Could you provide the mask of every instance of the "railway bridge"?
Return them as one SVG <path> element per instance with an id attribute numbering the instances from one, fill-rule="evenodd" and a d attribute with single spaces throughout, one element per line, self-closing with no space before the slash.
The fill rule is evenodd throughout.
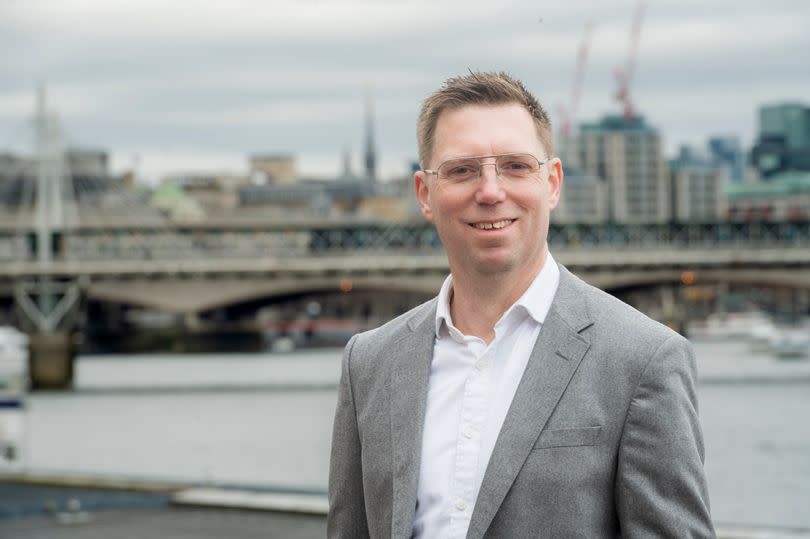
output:
<path id="1" fill-rule="evenodd" d="M 434 295 L 450 268 L 434 228 L 426 223 L 390 223 L 357 219 L 336 221 L 224 223 L 140 225 L 129 222 L 77 226 L 52 232 L 49 236 L 17 227 L 0 231 L 0 304 L 34 330 L 66 334 L 99 318 L 122 324 L 169 316 L 198 331 L 231 325 L 258 331 L 264 323 L 293 318 L 356 319 L 372 326 Z M 617 294 L 646 290 L 641 308 L 660 319 L 671 319 L 684 295 L 698 300 L 706 287 L 745 287 L 776 291 L 794 310 L 804 311 L 810 302 L 810 222 L 786 223 L 726 223 L 622 225 L 551 225 L 548 242 L 555 258 L 591 284 Z M 43 240 L 51 250 L 48 258 L 38 255 Z"/>

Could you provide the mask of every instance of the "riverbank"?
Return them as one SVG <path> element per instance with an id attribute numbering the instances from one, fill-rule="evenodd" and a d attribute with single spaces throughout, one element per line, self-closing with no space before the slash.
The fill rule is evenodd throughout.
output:
<path id="1" fill-rule="evenodd" d="M 118 477 L 27 474 L 0 474 L 0 536 L 18 539 L 91 539 L 95 538 L 138 539 L 143 537 L 217 539 L 225 537 L 232 539 L 305 539 L 326 537 L 326 498 L 324 492 L 318 495 L 250 489 L 225 488 L 215 489 L 161 482 L 149 482 Z"/>
<path id="2" fill-rule="evenodd" d="M 137 539 L 144 537 L 212 539 L 226 537 L 230 539 L 312 539 L 325 537 L 327 502 L 325 493 L 306 493 L 249 488 L 200 486 L 147 482 L 122 478 L 25 474 L 4 474 L 0 479 L 0 536 L 18 539 L 87 539 L 113 537 L 120 539 Z M 742 526 L 716 523 L 718 539 L 810 539 L 810 529 Z"/>

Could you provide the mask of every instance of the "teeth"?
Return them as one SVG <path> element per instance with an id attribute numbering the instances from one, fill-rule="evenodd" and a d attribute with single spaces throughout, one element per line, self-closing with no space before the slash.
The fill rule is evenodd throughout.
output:
<path id="1" fill-rule="evenodd" d="M 475 223 L 472 225 L 476 228 L 484 230 L 496 229 L 500 229 L 512 223 L 515 220 L 510 219 L 506 220 L 502 220 L 497 222 L 491 223 Z"/>

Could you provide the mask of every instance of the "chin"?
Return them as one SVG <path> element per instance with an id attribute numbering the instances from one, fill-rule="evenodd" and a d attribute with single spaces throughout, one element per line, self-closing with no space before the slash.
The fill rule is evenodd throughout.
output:
<path id="1" fill-rule="evenodd" d="M 473 264 L 478 273 L 483 274 L 491 274 L 493 275 L 500 274 L 511 271 L 515 266 L 514 260 L 510 259 L 506 259 L 499 257 L 492 257 L 488 258 L 477 258 Z"/>

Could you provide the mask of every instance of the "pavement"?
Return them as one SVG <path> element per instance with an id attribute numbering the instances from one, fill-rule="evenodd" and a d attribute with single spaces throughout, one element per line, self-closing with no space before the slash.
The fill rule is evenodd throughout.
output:
<path id="1" fill-rule="evenodd" d="M 235 510 L 210 509 L 166 506 L 160 508 L 121 509 L 90 512 L 87 519 L 61 521 L 53 516 L 38 516 L 25 518 L 0 520 L 0 539 L 136 539 L 151 538 L 174 539 L 323 539 L 326 535 L 326 516 Z"/>
<path id="2" fill-rule="evenodd" d="M 244 490 L 200 488 L 180 489 L 170 485 L 152 485 L 104 484 L 101 488 L 85 482 L 31 480 L 23 478 L 0 478 L 0 539 L 140 539 L 146 537 L 159 537 L 163 539 L 237 539 L 270 538 L 298 539 L 321 538 L 326 536 L 325 497 L 309 494 L 259 492 Z"/>
<path id="3" fill-rule="evenodd" d="M 97 478 L 8 476 L 0 476 L 0 539 L 135 539 L 150 538 L 173 539 L 319 539 L 326 536 L 326 498 L 324 493 L 284 492 L 257 489 L 186 486 L 101 479 Z M 810 539 L 810 530 L 726 525 L 717 523 L 718 539 Z"/>

